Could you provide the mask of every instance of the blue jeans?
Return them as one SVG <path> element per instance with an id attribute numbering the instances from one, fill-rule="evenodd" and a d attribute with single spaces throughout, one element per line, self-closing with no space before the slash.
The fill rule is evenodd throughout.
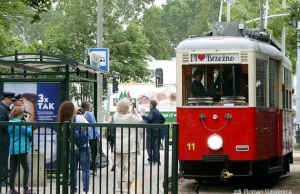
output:
<path id="1" fill-rule="evenodd" d="M 148 161 L 151 162 L 158 162 L 158 137 L 152 135 L 147 133 L 146 136 L 146 147 L 148 155 Z"/>
<path id="2" fill-rule="evenodd" d="M 74 193 L 78 192 L 77 191 L 77 176 L 78 164 L 79 162 L 82 170 L 82 176 L 83 190 L 84 192 L 88 192 L 89 191 L 90 179 L 90 149 L 85 147 L 84 147 L 83 148 L 75 150 L 74 161 Z"/>

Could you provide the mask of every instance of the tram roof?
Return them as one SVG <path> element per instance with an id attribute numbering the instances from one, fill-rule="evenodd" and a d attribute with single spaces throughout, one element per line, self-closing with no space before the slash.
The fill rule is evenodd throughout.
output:
<path id="1" fill-rule="evenodd" d="M 204 37 L 200 37 L 190 38 L 186 39 L 179 43 L 179 44 L 176 49 L 178 51 L 202 50 L 206 50 L 227 49 L 229 50 L 236 49 L 251 50 L 277 58 L 284 60 L 288 65 L 292 65 L 291 64 L 290 60 L 281 53 L 278 49 L 271 45 L 257 40 L 243 37 L 216 36 L 208 36 Z"/>

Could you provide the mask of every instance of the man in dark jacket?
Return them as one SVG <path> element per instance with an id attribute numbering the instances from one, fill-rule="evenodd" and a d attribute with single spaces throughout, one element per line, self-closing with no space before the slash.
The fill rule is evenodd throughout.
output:
<path id="1" fill-rule="evenodd" d="M 8 185 L 7 180 L 8 159 L 9 140 L 9 136 L 7 128 L 7 126 L 0 126 L 0 149 L 1 153 L 0 166 L 1 182 L 1 186 L 6 186 Z M 2 94 L 0 105 L 0 121 L 9 121 L 10 108 L 9 108 L 13 101 L 13 99 L 12 98 L 16 95 L 13 93 L 7 92 Z"/>
<path id="2" fill-rule="evenodd" d="M 160 164 L 160 162 L 158 157 L 159 147 L 158 149 L 159 141 L 159 129 L 153 128 L 147 128 L 146 131 L 146 147 L 148 155 L 148 163 L 153 165 Z M 151 100 L 150 103 L 150 111 L 148 114 L 148 116 L 144 115 L 142 117 L 147 123 L 152 124 L 161 124 L 165 122 L 165 119 L 158 109 L 156 109 L 157 103 L 155 100 Z"/>

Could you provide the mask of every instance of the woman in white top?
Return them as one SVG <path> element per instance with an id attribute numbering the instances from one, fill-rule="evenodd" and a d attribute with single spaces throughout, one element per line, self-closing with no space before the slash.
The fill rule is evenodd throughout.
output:
<path id="1" fill-rule="evenodd" d="M 115 150 L 116 156 L 115 160 L 116 166 L 116 173 L 118 184 L 118 188 L 117 193 L 123 192 L 120 190 L 121 184 L 121 171 L 122 173 L 122 181 L 127 182 L 127 190 L 122 190 L 128 193 L 128 189 L 132 193 L 130 190 L 132 182 L 134 179 L 136 168 L 135 170 L 136 158 L 136 151 L 139 155 L 140 151 L 140 147 L 139 136 L 136 135 L 140 133 L 137 132 L 138 128 L 130 127 L 132 128 L 122 127 L 116 128 L 116 133 Z M 140 117 L 135 109 L 136 114 L 131 113 L 129 112 L 130 104 L 128 99 L 123 99 L 118 102 L 117 106 L 117 110 L 113 116 L 113 123 L 120 124 L 139 124 L 143 123 L 143 119 Z M 109 123 L 112 123 L 112 119 L 111 117 Z M 128 172 L 129 174 L 129 181 L 128 178 Z M 130 141 L 130 147 L 128 146 Z M 138 147 L 135 146 L 138 145 Z"/>

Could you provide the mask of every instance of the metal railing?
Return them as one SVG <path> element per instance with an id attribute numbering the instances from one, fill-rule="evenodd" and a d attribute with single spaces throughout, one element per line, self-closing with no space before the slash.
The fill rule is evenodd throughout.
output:
<path id="1" fill-rule="evenodd" d="M 33 190 L 33 189 L 41 193 L 59 193 L 59 182 L 60 184 L 59 176 L 60 172 L 59 163 L 60 159 L 59 158 L 60 142 L 59 140 L 61 136 L 60 123 L 36 123 L 14 122 L 0 122 L 0 143 L 1 141 L 0 147 L 1 153 L 0 168 L 1 182 L 0 193 L 8 193 L 9 187 L 16 189 L 20 194 L 22 189 L 23 190 L 28 186 L 28 189 Z M 51 179 L 47 181 L 47 176 L 51 176 L 54 175 L 58 175 L 55 180 Z M 28 185 L 26 186 L 24 179 L 28 179 Z M 26 176 L 26 174 L 29 169 L 29 176 Z M 15 181 L 12 181 L 13 177 L 15 177 Z"/>
<path id="2" fill-rule="evenodd" d="M 131 190 L 135 193 L 158 194 L 178 193 L 178 147 L 177 143 L 178 135 L 178 124 L 169 125 L 163 124 L 158 125 L 142 124 L 107 124 L 57 123 L 0 122 L 0 127 L 1 131 L 0 136 L 1 143 L 0 150 L 9 150 L 8 144 L 3 139 L 8 138 L 15 142 L 12 146 L 18 146 L 19 150 L 24 150 L 23 147 L 27 148 L 27 141 L 24 143 L 18 143 L 18 138 L 12 138 L 12 133 L 8 134 L 7 128 L 11 128 L 15 129 L 17 137 L 28 138 L 30 143 L 28 154 L 29 162 L 30 175 L 28 188 L 35 193 L 54 193 L 58 194 L 63 193 L 84 193 L 89 191 L 96 194 L 107 193 L 116 193 L 119 188 L 122 192 Z M 24 174 L 22 166 L 18 161 L 22 160 L 22 155 L 18 154 L 16 161 L 18 165 L 17 170 L 17 175 L 15 181 L 15 188 L 18 192 L 22 192 L 25 188 L 23 177 Z M 1 175 L 6 175 L 4 180 L 8 183 L 12 181 L 10 172 L 14 172 L 10 165 L 5 165 L 5 155 L 4 159 L 0 160 L 0 171 Z M 76 137 L 77 129 L 83 129 L 86 136 L 90 136 L 87 145 L 78 149 L 78 133 Z M 105 139 L 108 127 L 112 127 L 116 129 L 116 138 L 113 144 Z M 148 152 L 152 145 L 152 152 L 158 152 L 158 159 L 148 163 Z M 8 193 L 10 186 L 9 184 L 3 184 L 0 188 L 0 193 Z M 93 134 L 97 131 L 100 135 L 99 139 L 91 138 L 89 133 Z M 160 150 L 160 143 L 162 135 L 164 138 L 164 149 Z M 7 156 L 7 161 L 13 157 L 14 152 Z M 172 135 L 172 142 L 171 147 L 169 140 Z M 166 131 L 163 136 L 161 131 Z M 115 169 L 111 171 L 113 165 Z"/>

